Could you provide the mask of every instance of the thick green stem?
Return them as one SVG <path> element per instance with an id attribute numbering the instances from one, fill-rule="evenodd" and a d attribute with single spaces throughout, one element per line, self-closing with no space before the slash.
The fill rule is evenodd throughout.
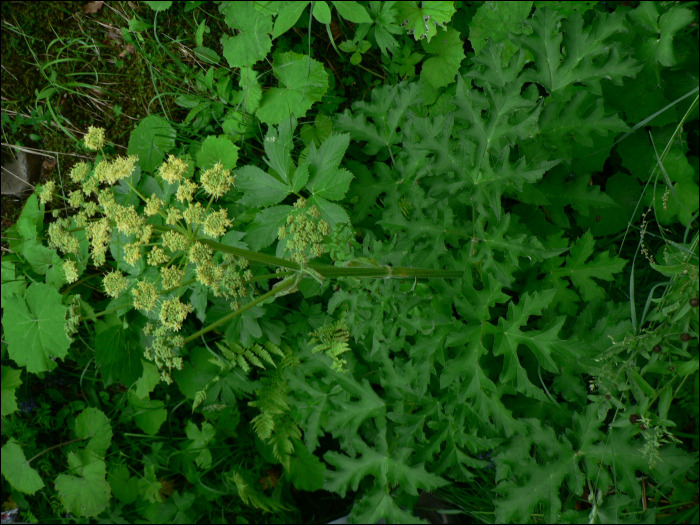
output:
<path id="1" fill-rule="evenodd" d="M 247 310 L 271 297 L 273 297 L 279 293 L 289 288 L 295 284 L 294 280 L 289 280 L 273 288 L 268 292 L 240 308 L 234 311 L 199 331 L 184 339 L 184 343 L 186 344 L 219 326 L 229 321 Z"/>
<path id="2" fill-rule="evenodd" d="M 331 278 L 343 277 L 386 278 L 460 278 L 464 275 L 462 270 L 440 270 L 416 268 L 381 266 L 366 268 L 358 268 L 323 265 L 311 262 L 307 266 L 315 270 L 324 277 Z M 228 246 L 206 238 L 195 238 L 196 241 L 207 245 L 215 250 L 239 256 L 249 260 L 273 266 L 281 267 L 297 271 L 301 270 L 301 266 L 297 263 L 254 251 Z M 154 230 L 162 233 L 172 228 L 165 226 L 154 225 Z"/>

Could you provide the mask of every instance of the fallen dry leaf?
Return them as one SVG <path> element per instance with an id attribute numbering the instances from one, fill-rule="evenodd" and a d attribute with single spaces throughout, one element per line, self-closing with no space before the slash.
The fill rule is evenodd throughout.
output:
<path id="1" fill-rule="evenodd" d="M 104 2 L 102 1 L 93 1 L 89 2 L 83 6 L 83 12 L 87 14 L 93 14 L 98 12 L 103 6 Z"/>

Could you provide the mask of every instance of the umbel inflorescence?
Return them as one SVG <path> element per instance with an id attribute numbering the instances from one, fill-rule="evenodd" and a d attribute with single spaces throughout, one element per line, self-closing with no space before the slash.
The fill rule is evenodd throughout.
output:
<path id="1" fill-rule="evenodd" d="M 138 156 L 108 158 L 103 151 L 105 137 L 103 129 L 90 127 L 84 139 L 87 149 L 102 152 L 94 164 L 80 162 L 71 169 L 70 178 L 81 188 L 69 193 L 66 199 L 70 218 L 59 218 L 48 227 L 49 245 L 64 254 L 63 271 L 67 283 L 75 283 L 90 260 L 95 267 L 110 266 L 102 281 L 104 293 L 115 300 L 129 293 L 134 308 L 148 316 L 150 320 L 145 330 L 152 338 L 152 345 L 145 351 L 145 357 L 158 364 L 163 381 L 171 383 L 170 369 L 182 369 L 182 359 L 178 357 L 176 349 L 184 345 L 184 338 L 178 335 L 186 318 L 195 308 L 181 296 L 187 284 L 198 281 L 214 295 L 229 300 L 232 310 L 240 308 L 241 300 L 254 292 L 253 275 L 246 259 L 227 253 L 217 253 L 203 241 L 208 238 L 214 240 L 226 234 L 233 225 L 233 219 L 225 208 L 213 209 L 212 204 L 235 186 L 235 176 L 219 162 L 200 173 L 199 184 L 187 176 L 189 165 L 185 160 L 172 155 L 157 169 L 157 177 L 171 185 L 177 185 L 174 201 L 168 204 L 154 192 L 148 197 L 132 186 L 131 177 L 137 168 Z M 111 188 L 120 181 L 140 198 L 141 204 L 122 204 Z M 56 189 L 51 182 L 39 189 L 40 202 L 51 202 Z M 194 199 L 198 194 L 208 198 L 206 206 Z M 89 244 L 88 257 L 81 248 L 81 242 Z M 194 279 L 184 281 L 189 268 Z M 136 271 L 153 267 L 157 272 Z M 108 263 L 108 251 L 116 260 Z"/>

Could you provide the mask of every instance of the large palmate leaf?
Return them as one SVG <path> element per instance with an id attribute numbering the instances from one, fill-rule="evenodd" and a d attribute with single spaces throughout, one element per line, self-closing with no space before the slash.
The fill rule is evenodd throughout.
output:
<path id="1" fill-rule="evenodd" d="M 253 7 L 252 2 L 231 2 L 225 9 L 225 21 L 228 26 L 238 31 L 236 36 L 226 38 L 223 42 L 224 47 L 223 54 L 231 67 L 249 67 L 266 57 L 271 48 L 272 42 L 268 34 L 272 32 L 272 24 L 271 17 Z"/>
<path id="2" fill-rule="evenodd" d="M 5 336 L 9 344 L 8 350 L 11 358 L 18 364 L 26 367 L 29 372 L 36 373 L 52 370 L 56 367 L 55 359 L 63 359 L 67 354 L 70 342 L 65 330 L 65 315 L 67 308 L 61 304 L 61 295 L 50 285 L 39 283 L 33 283 L 27 289 L 23 297 L 12 296 L 3 300 L 3 311 L 2 324 L 5 329 Z"/>
<path id="3" fill-rule="evenodd" d="M 263 96 L 256 116 L 263 122 L 269 124 L 278 124 L 291 116 L 298 118 L 304 117 L 314 102 L 318 102 L 328 89 L 328 76 L 321 63 L 304 55 L 291 52 L 275 55 L 273 70 L 273 74 L 279 81 L 280 87 L 270 88 Z"/>

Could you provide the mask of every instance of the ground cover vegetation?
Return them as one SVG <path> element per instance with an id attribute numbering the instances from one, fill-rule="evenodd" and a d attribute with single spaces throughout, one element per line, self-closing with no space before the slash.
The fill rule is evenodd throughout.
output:
<path id="1" fill-rule="evenodd" d="M 698 522 L 698 17 L 696 4 L 672 2 L 186 2 L 3 3 L 2 153 L 31 144 L 58 159 L 28 196 L 15 204 L 3 197 L 2 318 L 2 508 L 32 522 L 280 523 L 328 521 L 348 513 L 351 523 L 419 523 L 418 494 L 431 491 L 476 522 L 667 523 Z"/>

